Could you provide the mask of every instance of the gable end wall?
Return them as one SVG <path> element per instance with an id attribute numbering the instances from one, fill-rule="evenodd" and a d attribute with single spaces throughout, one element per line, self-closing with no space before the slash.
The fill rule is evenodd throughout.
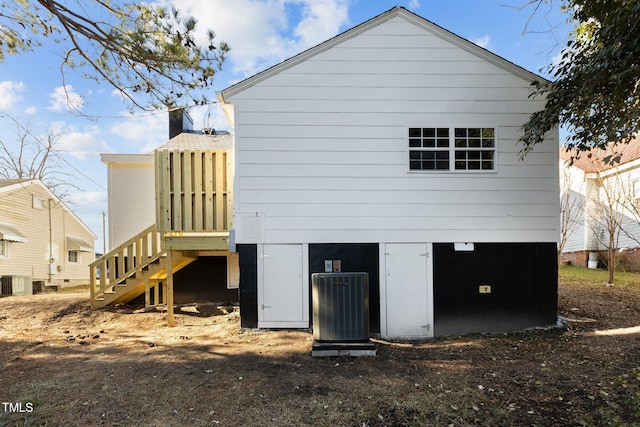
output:
<path id="1" fill-rule="evenodd" d="M 558 238 L 558 132 L 554 132 L 521 162 L 517 143 L 521 126 L 533 111 L 543 108 L 543 101 L 529 99 L 530 82 L 457 46 L 400 17 L 395 17 L 235 94 L 227 100 L 234 105 L 236 129 L 235 225 L 237 243 L 426 242 L 555 242 Z M 497 139 L 497 165 L 495 173 L 417 173 L 408 171 L 407 131 L 409 127 L 496 127 Z"/>

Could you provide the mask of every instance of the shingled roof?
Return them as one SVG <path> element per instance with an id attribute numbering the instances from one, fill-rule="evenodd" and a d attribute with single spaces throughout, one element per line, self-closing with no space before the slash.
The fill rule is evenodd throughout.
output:
<path id="1" fill-rule="evenodd" d="M 157 148 L 158 150 L 169 149 L 176 149 L 193 150 L 197 149 L 220 150 L 229 150 L 233 148 L 233 137 L 230 133 L 214 134 L 207 134 L 199 132 L 182 132 Z"/>
<path id="2" fill-rule="evenodd" d="M 580 169 L 588 173 L 600 172 L 614 168 L 636 160 L 640 159 L 640 136 L 637 136 L 627 143 L 612 143 L 608 145 L 606 149 L 593 149 L 589 151 L 578 153 L 575 149 L 567 150 L 562 146 L 560 150 L 560 158 L 568 162 Z M 605 163 L 604 159 L 610 157 L 614 162 Z"/>

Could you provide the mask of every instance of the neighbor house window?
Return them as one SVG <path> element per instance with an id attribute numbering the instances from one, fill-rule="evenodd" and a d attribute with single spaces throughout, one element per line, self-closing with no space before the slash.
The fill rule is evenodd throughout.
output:
<path id="1" fill-rule="evenodd" d="M 40 197 L 34 194 L 32 200 L 32 207 L 35 209 L 42 210 L 43 208 L 43 199 Z"/>
<path id="2" fill-rule="evenodd" d="M 640 198 L 640 180 L 637 180 L 633 182 L 633 191 L 632 189 L 633 195 L 633 199 L 634 201 L 638 201 Z"/>
<path id="3" fill-rule="evenodd" d="M 5 240 L 0 240 L 0 259 L 4 258 L 8 258 L 9 254 L 9 242 Z"/>
<path id="4" fill-rule="evenodd" d="M 72 250 L 70 251 L 68 251 L 68 262 L 71 263 L 78 263 L 78 251 Z"/>
<path id="5" fill-rule="evenodd" d="M 495 171 L 496 145 L 494 128 L 409 128 L 409 169 L 419 171 Z"/>

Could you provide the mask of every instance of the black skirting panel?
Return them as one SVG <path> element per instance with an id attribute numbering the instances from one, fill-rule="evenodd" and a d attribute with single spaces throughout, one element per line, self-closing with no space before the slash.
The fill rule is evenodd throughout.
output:
<path id="1" fill-rule="evenodd" d="M 174 273 L 174 300 L 175 304 L 182 304 L 212 302 L 219 302 L 224 303 L 229 302 L 234 303 L 238 302 L 238 289 L 227 289 L 227 258 L 224 256 L 206 256 L 201 257 Z M 130 302 L 134 304 L 144 305 L 145 301 L 145 297 L 143 293 Z"/>
<path id="2" fill-rule="evenodd" d="M 442 336 L 468 333 L 513 331 L 535 326 L 550 326 L 557 322 L 557 264 L 556 243 L 475 243 L 473 251 L 454 251 L 454 244 L 433 244 L 434 298 L 434 331 L 436 336 Z"/>
<path id="3" fill-rule="evenodd" d="M 379 245 L 368 243 L 357 244 L 333 243 L 331 244 L 309 244 L 309 271 L 310 275 L 314 273 L 321 273 L 325 272 L 325 260 L 340 260 L 342 272 L 365 272 L 369 274 L 369 292 L 370 332 L 376 333 L 380 333 L 380 305 L 379 282 Z M 311 283 L 311 275 L 308 282 Z M 310 312 L 312 312 L 311 306 L 310 304 Z"/>
<path id="4" fill-rule="evenodd" d="M 174 273 L 174 300 L 176 304 L 185 304 L 193 302 L 238 302 L 238 289 L 227 289 L 227 260 L 226 256 L 201 256 L 195 261 L 191 263 Z"/>
<path id="5" fill-rule="evenodd" d="M 236 247 L 239 257 L 240 280 L 239 285 L 240 313 L 241 327 L 248 328 L 257 328 L 258 324 L 258 292 L 257 269 L 257 244 L 238 244 Z"/>

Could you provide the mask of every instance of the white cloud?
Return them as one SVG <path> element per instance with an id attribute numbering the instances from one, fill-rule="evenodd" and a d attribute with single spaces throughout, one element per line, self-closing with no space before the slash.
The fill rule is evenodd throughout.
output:
<path id="1" fill-rule="evenodd" d="M 341 0 L 330 0 L 320 1 L 308 0 L 303 2 L 302 9 L 302 19 L 296 27 L 293 33 L 299 38 L 295 44 L 300 46 L 300 51 L 322 42 L 337 34 L 343 24 L 348 23 L 348 2 Z"/>
<path id="2" fill-rule="evenodd" d="M 167 111 L 154 114 L 142 115 L 120 120 L 110 128 L 110 133 L 119 137 L 120 142 L 116 148 L 118 153 L 149 153 L 169 140 L 169 120 Z M 189 113 L 193 120 L 193 129 L 198 131 L 204 128 L 214 128 L 220 130 L 228 130 L 230 127 L 221 109 L 215 103 L 208 106 L 190 107 Z"/>
<path id="3" fill-rule="evenodd" d="M 53 122 L 51 128 L 58 137 L 57 144 L 57 150 L 66 152 L 73 157 L 83 160 L 97 156 L 101 153 L 114 152 L 100 137 L 101 133 L 100 127 L 95 126 L 89 126 L 79 131 L 75 126 L 60 122 Z"/>
<path id="4" fill-rule="evenodd" d="M 13 107 L 17 101 L 21 100 L 21 93 L 24 88 L 24 82 L 6 81 L 0 81 L 0 108 L 9 109 Z"/>
<path id="5" fill-rule="evenodd" d="M 483 48 L 488 48 L 490 41 L 490 37 L 489 35 L 485 35 L 485 36 L 472 40 L 473 43 Z"/>
<path id="6" fill-rule="evenodd" d="M 64 85 L 56 88 L 50 95 L 51 102 L 50 103 L 48 109 L 55 112 L 78 112 L 82 110 L 84 103 L 83 97 L 74 91 L 72 85 Z"/>
<path id="7" fill-rule="evenodd" d="M 99 205 L 106 205 L 107 199 L 107 192 L 85 191 L 80 192 L 72 193 L 68 195 L 69 203 L 75 206 L 84 207 L 90 206 L 92 210 L 95 210 L 95 207 Z"/>
<path id="8" fill-rule="evenodd" d="M 229 130 L 231 129 L 222 109 L 218 104 L 214 104 L 204 107 L 193 107 L 189 109 L 189 113 L 193 120 L 194 125 L 193 126 L 195 130 L 200 130 L 206 128 L 213 128 L 217 130 Z"/>
<path id="9" fill-rule="evenodd" d="M 108 208 L 108 199 L 107 192 L 89 191 L 79 191 L 81 192 L 70 193 L 66 199 L 70 208 L 97 236 L 97 240 L 94 244 L 95 252 L 103 252 L 103 237 L 102 233 L 103 227 L 103 219 L 102 212 L 107 212 Z"/>
<path id="10" fill-rule="evenodd" d="M 225 0 L 212 0 L 205 2 L 198 0 L 175 0 L 174 5 L 186 14 L 196 16 L 199 20 L 198 27 L 203 33 L 206 28 L 213 28 L 217 35 L 217 41 L 224 40 L 230 44 L 231 49 L 226 66 L 231 66 L 233 72 L 246 76 L 251 75 L 300 52 L 337 34 L 343 25 L 348 24 L 348 6 L 351 0 L 236 0 L 232 2 Z M 299 12 L 301 18 L 298 24 L 289 22 L 289 17 Z"/>
<path id="11" fill-rule="evenodd" d="M 408 9 L 413 11 L 420 8 L 420 4 L 419 0 L 410 0 L 408 4 Z"/>
<path id="12" fill-rule="evenodd" d="M 551 60 L 551 67 L 555 67 L 562 63 L 562 59 L 563 51 L 559 51 Z"/>
<path id="13" fill-rule="evenodd" d="M 110 128 L 110 133 L 121 138 L 117 148 L 117 152 L 122 153 L 148 153 L 168 140 L 168 112 L 161 112 L 163 113 L 142 115 L 120 120 Z"/>

